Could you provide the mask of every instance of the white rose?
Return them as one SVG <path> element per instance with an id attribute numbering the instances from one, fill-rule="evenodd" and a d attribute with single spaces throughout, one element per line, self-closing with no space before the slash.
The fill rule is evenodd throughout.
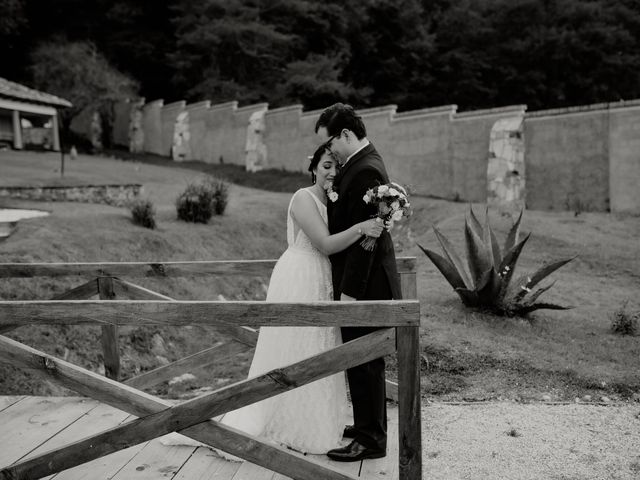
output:
<path id="1" fill-rule="evenodd" d="M 398 221 L 402 219 L 403 215 L 403 214 L 402 210 L 398 210 L 393 213 L 392 218 L 393 221 Z"/>
<path id="2" fill-rule="evenodd" d="M 370 198 L 369 196 L 365 194 L 363 197 L 363 199 L 365 203 L 369 203 L 370 202 Z"/>
<path id="3" fill-rule="evenodd" d="M 391 209 L 395 211 L 396 211 L 400 209 L 400 205 L 399 201 L 395 201 L 391 203 Z"/>
<path id="4" fill-rule="evenodd" d="M 385 185 L 382 185 L 378 187 L 378 193 L 384 193 L 388 191 L 389 189 L 389 187 Z"/>
<path id="5" fill-rule="evenodd" d="M 399 192 L 394 188 L 390 188 L 389 190 L 389 194 L 393 196 L 399 196 L 400 192 Z"/>
<path id="6" fill-rule="evenodd" d="M 330 192 L 328 196 L 330 200 L 330 201 L 334 202 L 337 201 L 338 197 L 338 194 L 336 192 L 332 191 L 333 192 Z"/>

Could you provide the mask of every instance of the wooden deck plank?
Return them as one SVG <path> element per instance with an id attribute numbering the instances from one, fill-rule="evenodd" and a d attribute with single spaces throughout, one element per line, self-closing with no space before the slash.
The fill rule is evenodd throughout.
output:
<path id="1" fill-rule="evenodd" d="M 397 407 L 387 406 L 388 423 L 387 434 L 388 435 L 387 452 L 387 456 L 379 459 L 363 460 L 360 472 L 360 478 L 365 479 L 381 479 L 392 480 L 398 478 L 398 456 L 399 452 L 398 445 L 398 411 Z"/>
<path id="2" fill-rule="evenodd" d="M 25 398 L 27 398 L 24 396 L 4 396 L 0 397 L 0 412 L 1 412 L 11 406 Z"/>
<path id="3" fill-rule="evenodd" d="M 46 451 L 72 442 L 87 435 L 99 432 L 117 425 L 130 416 L 126 413 L 93 400 L 87 400 L 88 403 L 93 403 L 94 407 L 83 416 L 33 451 L 28 454 L 24 459 L 30 458 Z M 97 461 L 47 477 L 43 480 L 50 480 L 54 478 L 63 479 L 77 479 L 108 478 L 110 473 L 115 473 L 125 460 L 114 462 L 106 462 L 102 465 Z"/>
<path id="4" fill-rule="evenodd" d="M 172 480 L 231 480 L 241 465 L 241 463 L 228 461 L 222 458 L 206 447 L 199 447 L 187 461 L 173 478 Z"/>
<path id="5" fill-rule="evenodd" d="M 100 458 L 79 466 L 63 471 L 49 478 L 56 480 L 97 480 L 110 479 L 120 470 L 132 460 L 144 447 L 146 443 L 134 446 Z"/>
<path id="6" fill-rule="evenodd" d="M 232 478 L 232 480 L 272 480 L 275 472 L 249 462 L 243 462 L 242 464 L 236 473 Z"/>
<path id="7" fill-rule="evenodd" d="M 23 428 L 29 434 L 8 438 L 0 437 L 0 466 L 7 465 L 22 457 L 26 459 L 93 433 L 101 431 L 133 418 L 120 410 L 89 400 L 72 397 L 46 398 L 35 397 L 0 397 L 0 406 L 5 405 L 4 411 L 0 411 L 0 424 L 17 434 Z M 177 480 L 291 480 L 285 476 L 248 462 L 241 463 L 226 461 L 206 447 L 164 446 L 156 439 L 107 456 L 47 478 L 55 480 L 95 480 L 108 478 L 115 480 L 171 478 Z M 388 405 L 389 427 L 388 455 L 384 458 L 351 463 L 334 462 L 324 455 L 308 455 L 313 459 L 335 470 L 365 479 L 382 480 L 398 480 L 398 412 L 397 407 Z"/>
<path id="8" fill-rule="evenodd" d="M 92 400 L 86 402 L 92 406 L 90 410 L 86 412 L 84 416 L 64 429 L 24 457 L 22 460 L 34 457 L 44 452 L 76 441 L 81 438 L 106 430 L 120 424 L 125 419 L 129 416 L 127 413 L 96 401 Z"/>
<path id="9" fill-rule="evenodd" d="M 11 434 L 0 436 L 0 466 L 8 466 L 29 453 L 85 414 L 88 410 L 94 407 L 93 403 L 87 402 L 83 399 L 64 397 L 51 398 L 35 397 L 29 397 L 0 412 L 0 423 L 3 427 L 3 431 Z"/>
<path id="10" fill-rule="evenodd" d="M 110 479 L 115 480 L 156 480 L 160 478 L 172 478 L 183 466 L 194 452 L 197 447 L 173 446 L 166 446 L 161 443 L 159 439 L 154 439 L 149 442 L 120 470 Z"/>

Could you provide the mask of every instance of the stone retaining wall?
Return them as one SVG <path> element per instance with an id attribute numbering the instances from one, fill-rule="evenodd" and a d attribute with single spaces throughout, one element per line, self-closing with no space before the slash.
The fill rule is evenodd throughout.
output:
<path id="1" fill-rule="evenodd" d="M 0 187 L 0 197 L 6 197 L 29 200 L 48 201 L 67 201 L 104 204 L 120 207 L 126 207 L 128 203 L 136 198 L 141 194 L 143 187 L 139 184 L 128 184 L 124 185 L 94 185 L 72 186 L 50 186 L 40 187 L 8 186 Z"/>

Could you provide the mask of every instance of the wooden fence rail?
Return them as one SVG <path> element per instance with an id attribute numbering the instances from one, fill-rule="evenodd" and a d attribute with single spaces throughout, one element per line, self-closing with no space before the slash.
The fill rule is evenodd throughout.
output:
<path id="1" fill-rule="evenodd" d="M 49 301 L 0 301 L 0 333 L 22 326 L 36 324 L 101 325 L 106 378 L 7 338 L 0 336 L 0 361 L 32 370 L 66 387 L 141 417 L 124 425 L 0 470 L 0 479 L 39 478 L 162 435 L 176 431 L 237 456 L 295 479 L 347 479 L 351 477 L 208 419 L 214 416 L 250 404 L 398 350 L 399 385 L 388 381 L 388 394 L 399 402 L 399 473 L 402 480 L 422 479 L 420 423 L 419 350 L 419 303 L 415 300 L 362 302 L 326 302 L 302 303 L 179 301 L 117 277 L 122 275 L 156 277 L 214 274 L 264 276 L 270 273 L 275 260 L 253 261 L 196 262 L 32 264 L 0 264 L 0 278 L 23 278 L 39 276 L 88 275 L 95 278 Z M 255 345 L 258 333 L 253 327 L 268 326 L 376 326 L 381 330 L 292 365 L 237 383 L 175 406 L 139 390 L 167 380 L 191 368 L 200 368 L 214 362 L 222 355 L 228 356 Z M 119 383 L 118 329 L 119 325 L 210 325 L 230 335 L 235 342 L 217 344 L 207 349 Z M 401 258 L 398 262 L 405 298 L 416 299 L 415 258 Z M 100 300 L 85 300 L 97 296 Z"/>
<path id="2" fill-rule="evenodd" d="M 0 263 L 0 279 L 41 277 L 82 276 L 98 276 L 93 279 L 54 298 L 53 300 L 82 300 L 91 298 L 97 295 L 104 300 L 126 299 L 131 300 L 156 300 L 175 301 L 172 298 L 117 277 L 114 275 L 129 275 L 135 277 L 163 277 L 196 276 L 219 274 L 238 276 L 269 276 L 277 260 L 243 260 L 239 261 L 142 262 L 36 263 Z M 103 334 L 101 340 L 105 373 L 108 377 L 118 380 L 120 376 L 120 361 L 117 340 L 118 327 L 114 325 L 102 325 Z M 397 261 L 404 299 L 417 299 L 415 257 L 399 257 Z M 258 333 L 254 328 L 218 325 L 217 329 L 228 336 L 235 342 L 248 347 L 255 347 Z M 143 386 L 148 387 L 171 379 L 171 375 L 175 370 L 170 365 L 156 369 L 154 375 L 146 375 Z M 397 383 L 387 379 L 386 386 L 387 397 L 398 402 L 398 390 Z M 216 350 L 207 349 L 202 351 L 201 359 L 209 358 L 212 363 L 215 359 Z M 12 330 L 20 325 L 0 325 L 0 335 Z M 190 364 L 181 364 L 185 369 Z M 126 382 L 137 382 L 132 378 Z"/>

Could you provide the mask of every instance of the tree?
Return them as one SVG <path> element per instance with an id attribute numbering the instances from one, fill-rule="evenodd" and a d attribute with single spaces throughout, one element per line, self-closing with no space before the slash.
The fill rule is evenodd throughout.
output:
<path id="1" fill-rule="evenodd" d="M 370 105 L 396 104 L 405 109 L 415 108 L 425 101 L 424 92 L 432 78 L 431 64 L 434 45 L 432 36 L 427 32 L 424 9 L 418 0 L 368 0 L 354 4 L 348 4 L 345 12 L 351 20 L 347 32 L 351 53 L 351 59 L 345 71 L 345 77 L 351 81 L 356 88 L 370 90 L 366 103 Z"/>
<path id="2" fill-rule="evenodd" d="M 104 132 L 108 134 L 114 103 L 137 95 L 138 86 L 136 82 L 118 71 L 100 54 L 91 42 L 68 42 L 61 41 L 43 43 L 32 54 L 31 70 L 35 87 L 69 100 L 74 107 L 61 111 L 63 133 L 68 133 L 71 120 L 77 114 L 88 109 L 98 111 L 107 123 Z"/>
<path id="3" fill-rule="evenodd" d="M 2 60 L 0 63 L 0 76 L 10 76 L 11 71 L 15 70 L 15 66 L 19 64 L 20 58 L 24 51 L 21 40 L 29 22 L 25 8 L 25 0 L 0 0 L 0 33 L 0 57 Z"/>

